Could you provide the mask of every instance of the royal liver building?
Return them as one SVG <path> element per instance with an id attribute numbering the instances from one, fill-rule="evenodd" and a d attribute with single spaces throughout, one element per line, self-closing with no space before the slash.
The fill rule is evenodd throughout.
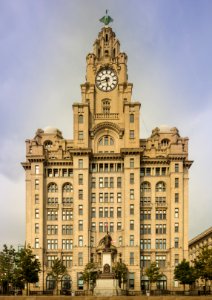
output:
<path id="1" fill-rule="evenodd" d="M 192 163 L 188 158 L 188 138 L 181 137 L 177 128 L 159 127 L 153 129 L 150 137 L 146 139 L 140 138 L 140 103 L 131 99 L 133 84 L 128 81 L 127 62 L 127 54 L 120 51 L 120 43 L 112 29 L 106 25 L 101 29 L 93 45 L 93 51 L 86 56 L 86 81 L 81 86 L 81 101 L 73 104 L 73 140 L 64 139 L 60 130 L 53 128 L 38 129 L 34 138 L 26 140 L 26 161 L 22 163 L 26 174 L 26 243 L 30 244 L 41 263 L 40 281 L 30 289 L 38 290 L 54 289 L 54 278 L 48 274 L 55 259 L 61 258 L 69 273 L 62 278 L 61 289 L 84 290 L 85 286 L 81 278 L 81 273 L 87 263 L 91 261 L 101 264 L 101 258 L 97 249 L 100 241 L 108 231 L 112 239 L 112 244 L 116 249 L 116 254 L 113 258 L 113 263 L 120 261 L 125 263 L 129 269 L 127 289 L 137 291 L 148 289 L 148 278 L 145 274 L 145 269 L 155 260 L 164 276 L 155 284 L 155 288 L 173 290 L 181 288 L 174 279 L 174 268 L 184 258 L 188 259 L 188 170 Z"/>

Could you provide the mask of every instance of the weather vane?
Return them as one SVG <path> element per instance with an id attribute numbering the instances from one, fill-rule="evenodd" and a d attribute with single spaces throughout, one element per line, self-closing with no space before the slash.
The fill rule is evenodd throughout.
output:
<path id="1" fill-rule="evenodd" d="M 108 12 L 108 10 L 106 10 L 106 15 L 99 20 L 101 22 L 105 24 L 105 26 L 108 26 L 109 23 L 113 22 L 113 19 L 107 14 Z"/>

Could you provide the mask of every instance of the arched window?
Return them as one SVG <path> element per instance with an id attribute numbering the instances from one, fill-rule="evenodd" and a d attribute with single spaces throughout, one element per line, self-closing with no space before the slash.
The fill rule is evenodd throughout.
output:
<path id="1" fill-rule="evenodd" d="M 58 187 L 56 183 L 50 183 L 48 186 L 48 191 L 49 193 L 58 192 Z"/>
<path id="2" fill-rule="evenodd" d="M 73 192 L 73 187 L 71 183 L 65 183 L 63 186 L 62 190 L 64 191 L 62 192 Z"/>
<path id="3" fill-rule="evenodd" d="M 46 289 L 49 290 L 54 290 L 55 286 L 55 281 L 56 283 L 55 279 L 52 275 L 48 275 L 46 278 Z"/>
<path id="4" fill-rule="evenodd" d="M 66 290 L 70 290 L 71 288 L 71 277 L 68 275 L 64 275 L 61 280 L 61 288 L 63 291 Z"/>
<path id="5" fill-rule="evenodd" d="M 134 114 L 130 114 L 130 123 L 134 123 Z"/>
<path id="6" fill-rule="evenodd" d="M 103 100 L 102 101 L 102 110 L 103 114 L 110 114 L 110 100 L 109 99 L 105 99 Z"/>
<path id="7" fill-rule="evenodd" d="M 142 193 L 146 192 L 150 192 L 151 190 L 151 184 L 148 182 L 146 181 L 142 183 L 141 184 L 140 188 Z"/>
<path id="8" fill-rule="evenodd" d="M 157 289 L 162 290 L 166 290 L 167 288 L 167 279 L 165 275 L 164 275 L 161 277 L 160 278 L 156 283 L 157 287 Z"/>
<path id="9" fill-rule="evenodd" d="M 156 192 L 165 192 L 166 191 L 166 187 L 165 183 L 161 181 L 162 182 L 158 182 L 156 185 Z"/>
<path id="10" fill-rule="evenodd" d="M 106 146 L 110 145 L 114 145 L 114 141 L 112 137 L 108 136 L 104 136 L 100 138 L 99 141 L 99 145 L 103 145 Z"/>
<path id="11" fill-rule="evenodd" d="M 162 140 L 161 141 L 161 146 L 163 147 L 167 147 L 168 146 L 170 141 L 168 140 L 170 139 L 164 139 Z"/>
<path id="12" fill-rule="evenodd" d="M 51 148 L 53 145 L 52 141 L 47 140 L 47 141 L 44 142 L 44 148 L 47 149 Z"/>
<path id="13" fill-rule="evenodd" d="M 83 115 L 79 115 L 78 119 L 78 123 L 81 124 L 83 123 Z"/>
<path id="14" fill-rule="evenodd" d="M 149 286 L 150 288 L 149 284 L 149 280 L 148 276 L 144 275 L 141 277 L 141 290 L 144 291 L 149 290 Z"/>

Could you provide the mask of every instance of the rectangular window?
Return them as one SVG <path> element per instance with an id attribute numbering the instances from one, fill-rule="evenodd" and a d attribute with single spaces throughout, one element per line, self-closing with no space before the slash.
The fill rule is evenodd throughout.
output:
<path id="1" fill-rule="evenodd" d="M 165 268 L 166 264 L 166 256 L 162 255 L 158 256 L 160 255 L 156 255 L 156 261 L 157 267 L 161 268 Z"/>
<path id="2" fill-rule="evenodd" d="M 39 174 L 39 165 L 35 165 L 35 174 Z"/>
<path id="3" fill-rule="evenodd" d="M 130 252 L 130 259 L 129 263 L 130 265 L 134 265 L 134 252 Z"/>
<path id="4" fill-rule="evenodd" d="M 134 204 L 130 204 L 130 215 L 134 215 Z"/>
<path id="5" fill-rule="evenodd" d="M 78 223 L 78 229 L 79 231 L 83 231 L 83 220 L 79 220 Z"/>
<path id="6" fill-rule="evenodd" d="M 103 177 L 99 177 L 99 188 L 103 188 L 104 186 L 103 181 Z"/>
<path id="7" fill-rule="evenodd" d="M 113 218 L 114 216 L 114 208 L 112 207 L 110 207 L 110 218 Z"/>
<path id="8" fill-rule="evenodd" d="M 108 177 L 105 177 L 104 180 L 104 187 L 107 188 L 109 187 Z"/>
<path id="9" fill-rule="evenodd" d="M 71 209 L 62 209 L 62 220 L 72 220 L 73 218 L 73 210 Z"/>
<path id="10" fill-rule="evenodd" d="M 105 207 L 104 210 L 104 217 L 107 218 L 108 218 L 108 207 Z"/>
<path id="11" fill-rule="evenodd" d="M 130 246 L 134 246 L 134 235 L 130 235 L 130 241 L 129 242 Z"/>
<path id="12" fill-rule="evenodd" d="M 39 195 L 37 194 L 35 194 L 35 204 L 39 204 Z"/>
<path id="13" fill-rule="evenodd" d="M 130 114 L 130 123 L 134 123 L 134 114 Z"/>
<path id="14" fill-rule="evenodd" d="M 117 218 L 121 218 L 122 216 L 122 211 L 121 207 L 117 207 Z"/>
<path id="15" fill-rule="evenodd" d="M 62 234 L 65 235 L 72 235 L 73 233 L 73 225 L 62 225 Z"/>
<path id="16" fill-rule="evenodd" d="M 78 237 L 78 245 L 79 247 L 83 247 L 83 236 L 81 235 L 79 236 Z"/>
<path id="17" fill-rule="evenodd" d="M 150 220 L 151 218 L 151 210 L 141 210 L 140 213 L 140 219 L 143 220 Z"/>
<path id="18" fill-rule="evenodd" d="M 175 188 L 179 188 L 179 178 L 175 178 Z"/>
<path id="19" fill-rule="evenodd" d="M 114 178 L 112 177 L 110 177 L 110 188 L 113 188 L 114 186 Z"/>
<path id="20" fill-rule="evenodd" d="M 79 131 L 78 134 L 78 140 L 83 140 L 84 138 L 83 131 Z"/>
<path id="21" fill-rule="evenodd" d="M 78 183 L 79 185 L 83 185 L 83 174 L 78 174 Z"/>
<path id="22" fill-rule="evenodd" d="M 102 203 L 103 201 L 103 193 L 99 193 L 99 202 Z"/>
<path id="23" fill-rule="evenodd" d="M 175 254 L 175 260 L 174 264 L 176 267 L 179 263 L 179 254 Z"/>
<path id="24" fill-rule="evenodd" d="M 35 209 L 35 219 L 39 219 L 39 209 Z"/>
<path id="25" fill-rule="evenodd" d="M 78 162 L 78 168 L 81 169 L 83 168 L 83 159 L 79 159 Z"/>
<path id="26" fill-rule="evenodd" d="M 121 222 L 117 222 L 117 231 L 123 230 L 122 229 L 122 223 Z"/>
<path id="27" fill-rule="evenodd" d="M 35 233 L 39 233 L 39 224 L 37 223 L 35 223 Z"/>
<path id="28" fill-rule="evenodd" d="M 148 268 L 149 267 L 151 263 L 151 259 L 150 256 L 146 255 L 141 255 L 141 268 Z"/>
<path id="29" fill-rule="evenodd" d="M 174 242 L 174 246 L 175 248 L 179 248 L 179 238 L 177 237 L 175 237 Z"/>
<path id="30" fill-rule="evenodd" d="M 122 202 L 122 197 L 120 192 L 118 193 L 117 194 L 117 202 L 120 203 Z"/>
<path id="31" fill-rule="evenodd" d="M 175 218 L 179 218 L 179 208 L 175 208 Z"/>
<path id="32" fill-rule="evenodd" d="M 78 213 L 79 215 L 83 215 L 83 205 L 79 205 L 78 208 Z"/>
<path id="33" fill-rule="evenodd" d="M 151 249 L 151 239 L 141 239 L 140 242 L 140 246 L 141 250 L 147 250 Z"/>
<path id="34" fill-rule="evenodd" d="M 62 249 L 67 250 L 72 250 L 73 248 L 73 240 L 71 239 L 62 239 Z"/>
<path id="35" fill-rule="evenodd" d="M 151 176 L 151 168 L 146 168 L 146 176 Z"/>
<path id="36" fill-rule="evenodd" d="M 39 180 L 37 179 L 35 179 L 35 190 L 38 190 L 39 188 Z"/>
<path id="37" fill-rule="evenodd" d="M 78 196 L 79 200 L 83 200 L 83 190 L 81 189 L 79 190 L 78 191 Z"/>
<path id="38" fill-rule="evenodd" d="M 103 232 L 103 222 L 100 222 L 99 225 L 99 232 Z"/>
<path id="39" fill-rule="evenodd" d="M 96 230 L 96 224 L 97 223 L 93 222 L 91 224 L 91 231 L 95 232 Z"/>
<path id="40" fill-rule="evenodd" d="M 130 130 L 130 139 L 134 139 L 134 130 Z"/>
<path id="41" fill-rule="evenodd" d="M 145 176 L 145 168 L 140 168 L 140 176 Z"/>
<path id="42" fill-rule="evenodd" d="M 110 203 L 113 203 L 114 201 L 114 193 L 110 193 Z"/>
<path id="43" fill-rule="evenodd" d="M 156 234 L 166 234 L 166 224 L 156 224 Z"/>
<path id="44" fill-rule="evenodd" d="M 175 203 L 179 203 L 179 193 L 175 193 Z"/>
<path id="45" fill-rule="evenodd" d="M 166 210 L 160 210 L 156 209 L 156 220 L 165 220 L 166 218 Z"/>
<path id="46" fill-rule="evenodd" d="M 94 218 L 96 217 L 96 208 L 92 207 L 91 212 L 91 217 Z"/>
<path id="47" fill-rule="evenodd" d="M 103 207 L 100 207 L 99 210 L 99 218 L 102 218 L 103 216 Z"/>
<path id="48" fill-rule="evenodd" d="M 130 173 L 130 184 L 134 184 L 134 173 Z"/>
<path id="49" fill-rule="evenodd" d="M 114 222 L 110 222 L 110 225 L 109 232 L 114 232 Z"/>
<path id="50" fill-rule="evenodd" d="M 78 255 L 78 266 L 83 266 L 83 252 L 79 252 Z"/>
<path id="51" fill-rule="evenodd" d="M 91 196 L 91 202 L 94 203 L 96 202 L 96 193 L 92 193 Z"/>
<path id="52" fill-rule="evenodd" d="M 117 177 L 117 188 L 121 188 L 122 186 L 122 178 L 121 177 Z"/>
<path id="53" fill-rule="evenodd" d="M 54 250 L 58 249 L 58 240 L 56 239 L 47 239 L 47 249 L 50 250 Z"/>
<path id="54" fill-rule="evenodd" d="M 52 170 L 54 171 L 54 177 L 59 177 L 59 170 L 57 169 Z"/>
<path id="55" fill-rule="evenodd" d="M 151 224 L 141 224 L 140 227 L 140 231 L 141 235 L 146 234 L 151 234 Z"/>
<path id="56" fill-rule="evenodd" d="M 39 239 L 37 238 L 35 238 L 35 248 L 38 249 L 39 247 Z"/>
<path id="57" fill-rule="evenodd" d="M 130 168 L 134 168 L 134 158 L 130 158 Z"/>
<path id="58" fill-rule="evenodd" d="M 108 203 L 108 193 L 104 193 L 104 202 L 107 203 Z"/>
<path id="59" fill-rule="evenodd" d="M 155 168 L 155 174 L 156 176 L 160 176 L 160 168 Z"/>
<path id="60" fill-rule="evenodd" d="M 166 248 L 166 239 L 156 239 L 155 246 L 156 249 L 161 249 L 165 250 Z"/>
<path id="61" fill-rule="evenodd" d="M 175 165 L 175 172 L 178 173 L 179 171 L 179 164 L 177 162 Z"/>
<path id="62" fill-rule="evenodd" d="M 175 233 L 178 233 L 179 231 L 179 223 L 175 223 Z"/>
<path id="63" fill-rule="evenodd" d="M 134 220 L 130 220 L 130 230 L 134 230 Z"/>
<path id="64" fill-rule="evenodd" d="M 55 256 L 50 255 L 52 256 L 47 256 L 47 265 L 50 269 L 53 265 L 54 263 L 54 261 L 59 257 Z"/>
<path id="65" fill-rule="evenodd" d="M 129 289 L 132 290 L 134 289 L 134 273 L 131 273 L 130 271 L 129 276 Z"/>
<path id="66" fill-rule="evenodd" d="M 162 167 L 162 176 L 165 176 L 166 174 L 166 167 Z"/>
<path id="67" fill-rule="evenodd" d="M 91 179 L 91 186 L 92 188 L 96 188 L 96 179 L 97 178 L 93 177 Z"/>
<path id="68" fill-rule="evenodd" d="M 73 263 L 73 256 L 71 255 L 64 255 L 66 256 L 62 256 L 63 265 L 68 268 L 72 267 Z"/>
<path id="69" fill-rule="evenodd" d="M 133 200 L 134 198 L 134 189 L 130 189 L 130 200 Z"/>

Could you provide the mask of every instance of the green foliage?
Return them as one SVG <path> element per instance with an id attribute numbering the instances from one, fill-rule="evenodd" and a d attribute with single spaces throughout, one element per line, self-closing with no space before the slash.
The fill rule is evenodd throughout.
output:
<path id="1" fill-rule="evenodd" d="M 203 247 L 201 251 L 194 261 L 194 267 L 198 275 L 198 278 L 201 278 L 205 280 L 205 281 L 210 280 L 212 280 L 212 249 L 210 249 L 207 247 Z"/>
<path id="2" fill-rule="evenodd" d="M 184 291 L 185 289 L 185 285 L 187 284 L 191 285 L 197 278 L 197 274 L 195 271 L 194 267 L 192 267 L 188 264 L 190 263 L 184 259 L 182 262 L 175 267 L 174 276 L 175 274 L 175 279 L 179 281 L 180 283 L 184 285 Z"/>
<path id="3" fill-rule="evenodd" d="M 126 265 L 127 264 L 125 264 L 121 262 L 118 262 L 114 265 L 113 270 L 114 274 L 115 272 L 115 278 L 118 279 L 119 283 L 119 287 L 121 287 L 121 283 L 123 279 L 123 282 L 126 282 L 127 280 L 128 269 Z"/>
<path id="4" fill-rule="evenodd" d="M 161 278 L 162 274 L 159 272 L 160 268 L 158 267 L 157 266 L 156 262 L 152 262 L 148 268 L 146 268 L 145 272 L 149 279 L 150 285 L 150 291 L 151 289 L 151 284 L 155 282 Z"/>
<path id="5" fill-rule="evenodd" d="M 58 296 L 58 283 L 62 276 L 66 274 L 67 273 L 67 269 L 65 265 L 64 267 L 62 260 L 61 260 L 57 258 L 55 261 L 54 259 L 54 261 L 51 272 L 48 274 L 51 275 L 55 278 L 56 284 L 56 288 L 57 294 Z"/>
<path id="6" fill-rule="evenodd" d="M 83 281 L 88 283 L 88 288 L 91 281 L 94 285 L 95 283 L 98 275 L 98 271 L 97 264 L 92 262 L 87 263 L 82 274 L 82 277 Z"/>
<path id="7" fill-rule="evenodd" d="M 15 257 L 15 248 L 14 250 L 13 246 L 7 247 L 7 245 L 5 245 L 4 244 L 3 249 L 0 253 L 0 282 L 1 284 L 4 288 L 4 292 L 6 292 L 7 294 L 8 290 L 9 284 L 13 283 L 14 271 L 15 263 L 14 265 Z"/>
<path id="8" fill-rule="evenodd" d="M 35 283 L 39 280 L 39 276 L 38 275 L 41 270 L 40 267 L 40 263 L 39 261 L 33 253 L 31 248 L 29 246 L 22 249 L 18 252 L 17 251 L 15 263 L 16 264 L 14 272 L 15 276 L 15 281 L 17 281 L 17 278 L 20 285 L 24 283 L 28 284 L 27 285 L 27 295 L 28 293 L 28 289 L 29 283 Z"/>

